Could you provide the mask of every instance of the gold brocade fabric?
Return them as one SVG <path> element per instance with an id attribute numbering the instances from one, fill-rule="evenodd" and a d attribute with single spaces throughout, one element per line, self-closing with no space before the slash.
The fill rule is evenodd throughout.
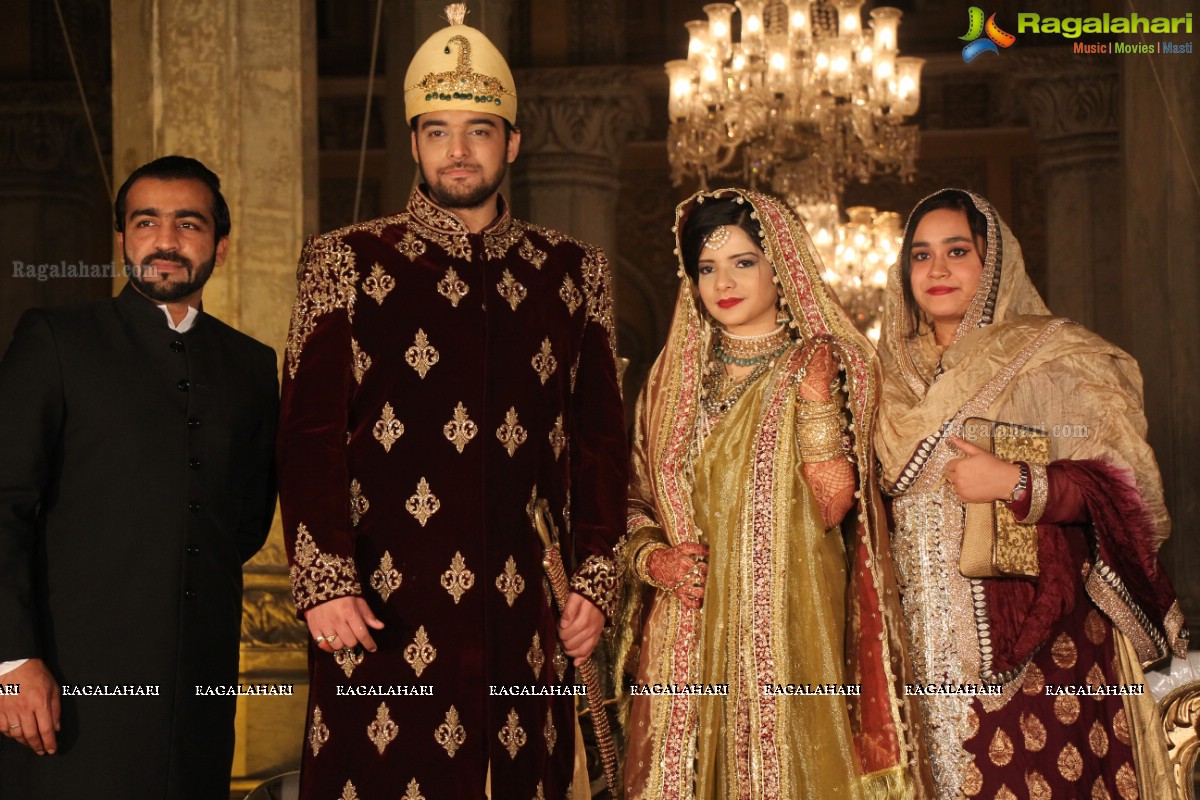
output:
<path id="1" fill-rule="evenodd" d="M 700 683 L 729 683 L 729 697 L 704 697 L 699 701 L 697 799 L 714 800 L 736 796 L 738 735 L 749 720 L 738 721 L 738 708 L 754 709 L 763 691 L 755 680 L 754 626 L 749 608 L 737 601 L 748 594 L 740 587 L 752 580 L 751 525 L 756 506 L 746 490 L 753 459 L 745 443 L 754 439 L 766 378 L 758 380 L 711 433 L 696 464 L 693 500 L 696 524 L 710 550 L 709 577 L 701 635 L 699 677 Z M 778 537 L 772 558 L 776 572 L 788 576 L 788 589 L 777 606 L 771 628 L 777 684 L 842 684 L 846 577 L 845 552 L 839 529 L 824 530 L 819 506 L 801 474 L 793 437 L 783 437 L 776 461 L 780 475 L 792 476 L 776 491 L 777 516 L 787 520 L 787 535 Z M 777 700 L 776 745 L 780 750 L 783 797 L 862 797 L 856 777 L 845 768 L 855 759 L 852 733 L 843 696 L 788 696 Z"/>
<path id="2" fill-rule="evenodd" d="M 820 279 L 820 266 L 808 235 L 787 209 L 767 196 L 737 189 L 698 194 L 678 209 L 679 229 L 688 210 L 707 197 L 726 196 L 751 205 L 763 227 L 763 248 L 774 269 L 797 344 L 781 355 L 700 442 L 701 380 L 715 332 L 684 274 L 669 338 L 639 398 L 632 457 L 625 557 L 632 562 L 643 543 L 701 541 L 709 546 L 709 572 L 703 609 L 688 610 L 670 593 L 653 590 L 628 570 L 615 663 L 640 686 L 727 683 L 729 695 L 636 695 L 626 709 L 625 784 L 627 800 L 672 800 L 690 798 L 905 798 L 926 796 L 916 706 L 901 693 L 908 676 L 889 546 L 874 475 L 871 436 L 879 380 L 874 355 Z M 827 342 L 844 371 L 843 386 L 855 435 L 853 459 L 859 494 L 843 530 L 825 531 L 816 499 L 804 481 L 796 440 L 796 399 L 807 356 L 816 339 Z M 871 698 L 839 695 L 767 696 L 764 684 L 860 684 L 872 687 Z"/>

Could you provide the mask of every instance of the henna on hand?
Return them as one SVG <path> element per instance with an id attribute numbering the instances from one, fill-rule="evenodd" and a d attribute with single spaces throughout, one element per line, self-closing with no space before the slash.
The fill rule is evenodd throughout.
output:
<path id="1" fill-rule="evenodd" d="M 672 547 L 655 551 L 648 559 L 647 568 L 651 577 L 679 599 L 684 606 L 691 608 L 700 608 L 703 599 L 708 569 L 707 559 L 708 547 L 692 542 L 685 542 Z"/>

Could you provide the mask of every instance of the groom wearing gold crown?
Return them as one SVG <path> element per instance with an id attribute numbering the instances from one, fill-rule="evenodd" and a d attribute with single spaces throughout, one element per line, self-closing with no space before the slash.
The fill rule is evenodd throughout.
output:
<path id="1" fill-rule="evenodd" d="M 512 217 L 498 189 L 520 146 L 515 86 L 504 58 L 481 32 L 463 24 L 464 6 L 447 8 L 450 25 L 425 41 L 408 69 L 404 92 L 414 154 L 424 180 L 403 212 L 311 238 L 303 251 L 286 355 L 278 452 L 281 501 L 295 603 L 311 634 L 311 686 L 301 780 L 303 798 L 563 798 L 587 787 L 576 735 L 572 664 L 590 655 L 620 591 L 614 548 L 622 531 L 627 455 L 616 369 L 610 274 L 602 250 Z M 574 570 L 561 623 L 553 612 L 532 517 L 537 499 L 546 499 Z"/>

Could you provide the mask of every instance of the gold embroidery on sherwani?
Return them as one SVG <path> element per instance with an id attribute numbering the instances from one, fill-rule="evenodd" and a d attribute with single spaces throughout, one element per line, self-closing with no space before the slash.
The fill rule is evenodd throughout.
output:
<path id="1" fill-rule="evenodd" d="M 544 791 L 543 782 L 540 780 L 537 786 L 535 795 L 531 800 L 545 800 L 545 796 Z M 571 796 L 570 788 L 568 788 L 567 797 Z"/>
<path id="2" fill-rule="evenodd" d="M 454 308 L 456 308 L 460 300 L 469 293 L 469 286 L 463 281 L 459 277 L 455 270 L 451 266 L 447 271 L 444 277 L 437 285 L 438 292 L 449 300 Z"/>
<path id="3" fill-rule="evenodd" d="M 1093 664 L 1086 677 L 1086 683 L 1091 686 L 1097 688 L 1103 687 L 1106 683 L 1106 679 L 1101 669 L 1099 664 Z M 1099 700 L 1098 696 L 1096 699 Z"/>
<path id="4" fill-rule="evenodd" d="M 510 218 L 502 223 L 491 232 L 484 231 L 485 256 L 490 260 L 498 260 L 503 258 L 512 247 L 522 239 L 524 232 L 520 223 Z"/>
<path id="5" fill-rule="evenodd" d="M 474 438 L 478 431 L 476 425 L 468 416 L 467 410 L 460 401 L 456 406 L 452 420 L 446 423 L 443 428 L 443 433 L 447 440 L 451 442 L 461 455 L 465 446 Z"/>
<path id="6" fill-rule="evenodd" d="M 371 274 L 363 281 L 362 286 L 364 292 L 381 306 L 386 297 L 395 287 L 395 279 L 386 273 L 381 264 L 377 263 L 372 266 Z"/>
<path id="7" fill-rule="evenodd" d="M 464 744 L 466 736 L 464 728 L 460 723 L 460 719 L 456 708 L 452 705 L 446 715 L 445 722 L 438 726 L 434 735 L 435 741 L 447 751 L 449 757 L 453 758 L 458 749 Z"/>
<path id="8" fill-rule="evenodd" d="M 535 680 L 540 678 L 543 665 L 545 660 L 539 633 L 537 631 L 533 634 L 531 647 L 527 653 L 527 662 L 532 669 Z"/>
<path id="9" fill-rule="evenodd" d="M 967 739 L 973 738 L 978 733 L 980 722 L 978 715 L 974 709 L 968 709 L 966 716 L 966 724 L 964 730 Z"/>
<path id="10" fill-rule="evenodd" d="M 548 255 L 535 247 L 530 240 L 526 238 L 521 243 L 518 252 L 519 256 L 525 261 L 529 263 L 540 271 Z"/>
<path id="11" fill-rule="evenodd" d="M 1137 780 L 1134 770 L 1131 765 L 1127 762 L 1120 767 L 1116 776 L 1116 784 L 1119 793 L 1124 800 L 1136 800 L 1139 796 Z"/>
<path id="12" fill-rule="evenodd" d="M 1022 713 L 1020 717 L 1020 726 L 1024 741 L 1025 749 L 1032 752 L 1039 752 L 1044 748 L 1047 738 L 1047 733 L 1044 726 L 1034 713 Z"/>
<path id="13" fill-rule="evenodd" d="M 970 797 L 976 797 L 982 789 L 982 785 L 983 781 L 981 772 L 975 764 L 971 761 L 967 766 L 964 772 L 962 783 L 962 791 L 965 796 Z"/>
<path id="14" fill-rule="evenodd" d="M 406 793 L 399 800 L 426 800 L 426 798 L 421 794 L 419 784 L 415 778 L 411 779 L 406 788 Z"/>
<path id="15" fill-rule="evenodd" d="M 498 734 L 499 741 L 508 751 L 511 759 L 515 759 L 520 748 L 526 744 L 527 738 L 525 731 L 520 727 L 518 714 L 513 707 L 507 715 L 506 723 L 501 729 Z"/>
<path id="16" fill-rule="evenodd" d="M 358 384 L 361 384 L 366 372 L 372 366 L 372 361 L 369 355 L 362 351 L 357 340 L 352 338 L 351 340 L 352 358 L 352 368 L 355 379 Z"/>
<path id="17" fill-rule="evenodd" d="M 1059 722 L 1065 725 L 1070 725 L 1074 723 L 1080 714 L 1080 704 L 1079 700 L 1075 695 L 1064 694 L 1056 697 L 1054 704 L 1055 715 Z"/>
<path id="18" fill-rule="evenodd" d="M 413 642 L 406 647 L 403 655 L 405 660 L 414 670 L 416 676 L 420 677 L 424 670 L 436 659 L 437 651 L 431 644 L 423 624 L 417 630 Z"/>
<path id="19" fill-rule="evenodd" d="M 405 357 L 406 363 L 418 373 L 419 377 L 423 379 L 432 367 L 438 363 L 440 355 L 436 348 L 432 347 L 426 334 L 422 329 L 418 329 L 413 345 L 406 350 Z"/>
<path id="20" fill-rule="evenodd" d="M 1093 753 L 1098 757 L 1103 758 L 1107 755 L 1109 748 L 1109 741 L 1107 733 L 1099 720 L 1095 720 L 1089 732 L 1089 745 Z"/>
<path id="21" fill-rule="evenodd" d="M 514 558 L 510 555 L 506 562 L 504 572 L 496 578 L 495 584 L 498 590 L 504 595 L 508 605 L 512 607 L 517 596 L 525 590 L 525 580 L 518 574 Z"/>
<path id="22" fill-rule="evenodd" d="M 425 242 L 418 238 L 412 230 L 406 230 L 400 240 L 395 245 L 396 250 L 412 261 L 426 252 L 426 247 Z"/>
<path id="23" fill-rule="evenodd" d="M 362 518 L 368 512 L 370 504 L 367 498 L 363 495 L 361 484 L 357 479 L 352 479 L 350 486 L 350 519 L 352 526 L 358 526 Z"/>
<path id="24" fill-rule="evenodd" d="M 1069 635 L 1064 632 L 1059 635 L 1053 643 L 1051 653 L 1054 661 L 1057 666 L 1063 669 L 1070 669 L 1074 667 L 1077 659 L 1077 653 L 1075 644 Z"/>
<path id="25" fill-rule="evenodd" d="M 1113 733 L 1116 738 L 1124 744 L 1129 745 L 1131 741 L 1130 733 L 1127 718 L 1123 707 L 1117 711 L 1113 718 Z"/>
<path id="26" fill-rule="evenodd" d="M 1107 625 L 1097 610 L 1093 609 L 1089 611 L 1085 620 L 1085 634 L 1090 642 L 1095 645 L 1099 645 L 1103 642 L 1107 632 Z"/>
<path id="27" fill-rule="evenodd" d="M 1001 729 L 997 729 L 989 746 L 988 753 L 992 763 L 998 766 L 1005 766 L 1011 762 L 1014 752 L 1013 744 L 1009 736 Z"/>
<path id="28" fill-rule="evenodd" d="M 440 247 L 451 257 L 470 261 L 472 257 L 472 249 L 467 235 L 457 235 L 451 236 L 430 230 L 425 230 L 420 233 L 424 238 Z"/>
<path id="29" fill-rule="evenodd" d="M 337 800 L 361 800 L 351 780 L 348 780 L 343 789 L 341 797 Z"/>
<path id="30" fill-rule="evenodd" d="M 1083 764 L 1081 756 L 1076 747 L 1072 743 L 1067 743 L 1063 748 L 1058 758 L 1057 762 L 1059 770 L 1063 777 L 1069 781 L 1077 781 L 1082 774 Z"/>
<path id="31" fill-rule="evenodd" d="M 344 648 L 334 652 L 335 663 L 342 669 L 347 678 L 351 677 L 353 672 L 356 667 L 362 664 L 365 658 L 365 653 L 359 652 L 352 648 Z"/>
<path id="32" fill-rule="evenodd" d="M 1103 776 L 1098 776 L 1093 784 L 1091 792 L 1091 800 L 1111 800 L 1111 796 L 1108 791 L 1105 785 Z"/>
<path id="33" fill-rule="evenodd" d="M 571 589 L 582 595 L 599 608 L 610 619 L 615 615 L 621 594 L 622 582 L 622 571 L 613 559 L 600 555 L 591 555 L 579 566 L 571 580 Z"/>
<path id="34" fill-rule="evenodd" d="M 582 263 L 582 269 L 586 302 L 586 315 L 588 319 L 601 325 L 608 334 L 610 348 L 615 358 L 616 348 L 616 338 L 614 321 L 613 304 L 609 269 L 606 258 L 602 250 L 589 247 L 588 252 Z"/>
<path id="35" fill-rule="evenodd" d="M 549 432 L 549 441 L 556 460 L 557 460 L 566 444 L 566 437 L 563 426 L 563 417 L 561 413 L 557 416 L 553 429 Z"/>
<path id="36" fill-rule="evenodd" d="M 385 402 L 380 418 L 373 427 L 373 436 L 384 448 L 386 452 L 390 452 L 391 447 L 404 433 L 405 429 L 402 423 L 395 417 L 393 408 L 389 402 Z"/>
<path id="37" fill-rule="evenodd" d="M 995 800 L 1016 800 L 1016 795 L 1003 783 L 995 796 Z"/>
<path id="38" fill-rule="evenodd" d="M 1051 800 L 1053 793 L 1051 788 L 1045 778 L 1037 770 L 1033 770 L 1026 773 L 1026 782 L 1029 793 L 1030 800 Z"/>
<path id="39" fill-rule="evenodd" d="M 461 553 L 456 551 L 450 569 L 443 573 L 440 579 L 441 585 L 453 598 L 456 606 L 464 593 L 474 586 L 475 576 L 465 565 L 465 560 Z"/>
<path id="40" fill-rule="evenodd" d="M 558 680 L 560 683 L 564 680 L 569 663 L 560 643 L 556 642 L 555 646 L 555 650 L 552 661 Z"/>
<path id="41" fill-rule="evenodd" d="M 506 414 L 505 421 L 496 431 L 497 438 L 508 453 L 510 458 L 514 456 L 516 451 L 527 439 L 527 430 L 519 424 L 518 416 L 515 407 L 510 407 Z"/>
<path id="42" fill-rule="evenodd" d="M 573 316 L 575 312 L 583 303 L 583 296 L 576 286 L 571 276 L 567 273 L 559 292 L 559 296 L 567 306 L 569 314 Z"/>
<path id="43" fill-rule="evenodd" d="M 385 551 L 381 559 L 379 568 L 372 574 L 370 583 L 384 602 L 388 601 L 392 593 L 400 588 L 403 578 L 400 572 L 396 570 L 390 552 Z"/>
<path id="44" fill-rule="evenodd" d="M 406 510 L 424 527 L 430 517 L 440 509 L 440 501 L 430 490 L 430 486 L 423 476 L 419 481 L 416 493 L 406 501 Z"/>
<path id="45" fill-rule="evenodd" d="M 557 360 L 552 354 L 551 343 L 548 337 L 543 340 L 539 353 L 538 353 L 531 359 L 531 365 L 540 378 L 542 384 L 544 385 L 557 368 Z"/>
<path id="46" fill-rule="evenodd" d="M 381 756 L 386 748 L 398 735 L 398 727 L 391 719 L 389 710 L 385 703 L 381 703 L 377 710 L 376 719 L 367 726 L 367 736 L 376 747 Z"/>
<path id="47" fill-rule="evenodd" d="M 557 731 L 553 722 L 553 712 L 547 709 L 546 721 L 543 732 L 547 747 L 548 754 L 552 755 L 557 741 Z"/>
<path id="48" fill-rule="evenodd" d="M 295 377 L 304 344 L 315 329 L 319 318 L 337 309 L 345 309 L 348 319 L 353 320 L 357 279 L 354 251 L 338 237 L 327 235 L 313 238 L 305 247 L 299 272 L 300 277 L 296 300 L 292 312 L 286 348 L 289 376 Z"/>
<path id="49" fill-rule="evenodd" d="M 308 741 L 314 758 L 318 755 L 319 751 L 324 744 L 328 742 L 330 735 L 328 727 L 323 723 L 322 712 L 319 706 L 315 706 L 308 736 Z"/>
<path id="50" fill-rule="evenodd" d="M 340 596 L 361 594 L 361 587 L 358 581 L 356 567 L 352 559 L 323 553 L 318 549 L 311 535 L 304 524 L 300 522 L 294 546 L 293 557 L 289 574 L 294 600 L 298 609 L 303 610 Z"/>
<path id="51" fill-rule="evenodd" d="M 516 311 L 518 306 L 527 296 L 527 291 L 525 287 L 516 280 L 510 271 L 506 269 L 502 274 L 502 279 L 496 286 L 497 291 L 502 298 L 509 304 L 513 311 Z"/>

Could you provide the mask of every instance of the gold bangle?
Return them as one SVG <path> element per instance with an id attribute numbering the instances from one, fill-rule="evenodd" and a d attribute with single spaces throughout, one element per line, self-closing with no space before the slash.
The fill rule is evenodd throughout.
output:
<path id="1" fill-rule="evenodd" d="M 651 555 L 656 551 L 670 549 L 664 543 L 651 541 L 641 546 L 635 554 L 633 561 L 633 570 L 635 575 L 645 583 L 657 589 L 665 591 L 669 588 L 655 579 L 649 574 L 648 561 Z"/>
<path id="2" fill-rule="evenodd" d="M 840 416 L 840 405 L 833 400 L 820 402 L 804 400 L 797 400 L 797 417 L 803 422 L 817 421 Z"/>
<path id="3" fill-rule="evenodd" d="M 1029 464 L 1030 480 L 1030 490 L 1031 496 L 1029 512 L 1022 521 L 1022 524 L 1033 525 L 1039 521 L 1045 511 L 1048 500 L 1048 485 L 1047 470 L 1045 465 Z"/>
<path id="4" fill-rule="evenodd" d="M 817 463 L 831 459 L 845 452 L 844 431 L 844 423 L 839 413 L 832 416 L 827 416 L 816 419 L 801 419 L 797 426 L 797 443 L 801 458 L 806 463 Z"/>

